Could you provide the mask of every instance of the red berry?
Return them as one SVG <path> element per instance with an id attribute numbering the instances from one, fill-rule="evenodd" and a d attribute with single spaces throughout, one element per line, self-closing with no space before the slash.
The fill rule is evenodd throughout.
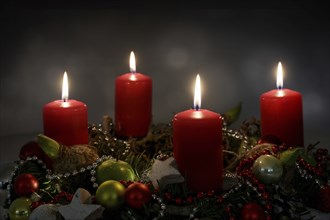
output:
<path id="1" fill-rule="evenodd" d="M 190 204 L 193 202 L 193 197 L 192 196 L 188 196 L 186 200 L 187 203 Z"/>
<path id="2" fill-rule="evenodd" d="M 270 197 L 269 193 L 265 192 L 264 193 L 263 192 L 261 196 L 264 200 L 268 200 Z"/>
<path id="3" fill-rule="evenodd" d="M 273 207 L 271 203 L 270 204 L 269 202 L 265 204 L 265 209 L 268 211 L 272 210 Z"/>
<path id="4" fill-rule="evenodd" d="M 217 202 L 222 203 L 223 203 L 224 199 L 225 198 L 221 195 L 220 195 L 217 200 Z"/>
<path id="5" fill-rule="evenodd" d="M 263 191 L 265 190 L 265 185 L 261 184 L 258 185 L 258 190 Z"/>
<path id="6" fill-rule="evenodd" d="M 175 199 L 176 206 L 177 205 L 181 205 L 182 203 L 182 199 L 178 197 L 178 198 Z"/>
<path id="7" fill-rule="evenodd" d="M 207 195 L 210 197 L 214 195 L 216 193 L 212 190 L 211 190 L 207 192 Z"/>
<path id="8" fill-rule="evenodd" d="M 225 212 L 229 214 L 231 212 L 231 208 L 232 207 L 228 206 L 226 207 L 225 208 Z"/>
<path id="9" fill-rule="evenodd" d="M 166 192 L 165 194 L 164 192 L 164 196 L 165 200 L 170 201 L 172 198 L 172 194 L 170 192 Z"/>
<path id="10" fill-rule="evenodd" d="M 197 198 L 200 199 L 204 197 L 204 193 L 202 192 L 198 192 L 197 194 Z"/>

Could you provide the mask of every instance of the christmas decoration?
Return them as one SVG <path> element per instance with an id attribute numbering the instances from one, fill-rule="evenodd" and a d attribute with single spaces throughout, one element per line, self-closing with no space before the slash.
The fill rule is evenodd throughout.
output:
<path id="1" fill-rule="evenodd" d="M 28 219 L 31 212 L 30 206 L 32 202 L 28 197 L 19 197 L 12 202 L 9 208 L 9 218 L 12 220 L 26 220 Z"/>
<path id="2" fill-rule="evenodd" d="M 104 182 L 97 188 L 96 195 L 96 201 L 101 205 L 108 209 L 111 209 L 119 207 L 124 202 L 124 198 L 125 188 L 120 182 L 113 180 L 108 180 Z"/>
<path id="3" fill-rule="evenodd" d="M 29 174 L 19 174 L 15 179 L 14 183 L 14 187 L 15 193 L 19 196 L 28 196 L 32 193 L 39 189 L 39 183 L 38 181 L 33 175 Z"/>
<path id="4" fill-rule="evenodd" d="M 155 160 L 154 164 L 152 166 L 151 173 L 150 171 L 149 177 L 152 182 L 152 183 L 155 188 L 159 188 L 159 184 L 163 187 L 165 187 L 170 184 L 176 183 L 180 183 L 184 182 L 184 179 L 180 173 L 177 168 L 176 163 L 173 157 L 169 157 L 163 161 L 161 160 Z"/>
<path id="5" fill-rule="evenodd" d="M 269 184 L 275 183 L 279 181 L 283 173 L 283 168 L 280 160 L 279 160 L 275 157 L 271 155 L 261 155 L 261 156 L 257 158 L 253 164 L 252 171 L 254 174 L 262 183 Z"/>
<path id="6" fill-rule="evenodd" d="M 109 116 L 104 116 L 102 124 L 89 124 L 89 145 L 62 146 L 45 136 L 38 136 L 38 142 L 45 151 L 53 157 L 54 169 L 50 169 L 39 156 L 27 154 L 7 168 L 8 172 L 1 173 L 0 187 L 6 189 L 7 199 L 1 211 L 2 215 L 12 215 L 12 219 L 27 219 L 28 214 L 33 219 L 41 219 L 42 214 L 51 216 L 55 213 L 62 216 L 57 210 L 62 209 L 63 217 L 65 212 L 84 212 L 85 220 L 96 216 L 100 219 L 165 219 L 201 219 L 205 218 L 220 219 L 239 219 L 254 212 L 267 219 L 279 219 L 283 218 L 294 219 L 310 218 L 316 215 L 320 219 L 329 219 L 328 204 L 330 168 L 330 156 L 326 149 L 319 147 L 319 143 L 305 146 L 290 147 L 275 138 L 265 137 L 260 137 L 260 122 L 255 118 L 244 120 L 238 129 L 233 129 L 229 127 L 238 117 L 240 105 L 232 110 L 237 112 L 223 113 L 223 145 L 224 179 L 222 191 L 217 193 L 213 189 L 203 192 L 192 192 L 187 188 L 185 177 L 180 175 L 173 157 L 172 130 L 171 123 L 152 124 L 146 137 L 140 138 L 129 138 L 124 140 L 116 137 L 112 121 Z M 134 179 L 128 180 L 107 180 L 101 184 L 97 180 L 98 175 L 104 176 L 108 175 L 107 171 L 102 171 L 101 166 L 106 161 L 123 161 L 130 166 L 129 170 L 134 174 Z M 39 181 L 39 188 L 27 197 L 22 197 L 15 192 L 15 179 L 22 174 L 31 174 Z M 142 201 L 125 199 L 130 195 L 136 199 L 138 192 L 145 192 L 139 189 L 125 194 L 134 183 L 145 186 L 150 190 L 151 200 L 142 204 L 143 208 L 136 202 L 130 205 L 128 201 Z M 261 172 L 264 177 L 253 171 L 257 167 L 278 168 L 277 172 L 271 171 L 271 179 L 265 170 Z M 75 193 L 85 198 L 76 205 L 72 198 Z M 262 208 L 249 208 L 247 212 L 243 212 L 245 206 L 252 203 Z M 17 216 L 14 211 L 22 208 L 27 210 Z M 22 205 L 22 198 L 28 199 L 30 206 Z M 258 161 L 267 162 L 267 166 L 257 166 Z M 324 211 L 317 213 L 309 206 Z M 280 166 L 283 174 L 279 175 Z M 81 210 L 89 210 L 89 214 Z M 95 210 L 96 206 L 100 208 Z"/>
<path id="7" fill-rule="evenodd" d="M 91 194 L 86 190 L 81 188 L 78 188 L 74 195 L 72 200 L 70 204 L 58 207 L 59 212 L 64 218 L 65 219 L 69 219 L 90 220 L 95 220 L 101 218 L 104 210 L 104 208 L 99 205 L 95 204 L 91 204 L 92 202 Z"/>
<path id="8" fill-rule="evenodd" d="M 283 142 L 277 137 L 273 135 L 266 135 L 262 136 L 258 141 L 258 144 L 267 143 L 268 143 L 276 145 L 281 145 Z"/>
<path id="9" fill-rule="evenodd" d="M 41 148 L 40 147 L 37 141 L 31 140 L 23 145 L 20 150 L 19 155 L 20 159 L 26 159 L 28 157 L 37 156 L 39 158 L 43 158 L 45 154 Z"/>
<path id="10" fill-rule="evenodd" d="M 136 182 L 131 184 L 126 188 L 125 193 L 125 202 L 132 208 L 140 209 L 147 203 L 151 200 L 151 193 L 148 187 L 144 184 L 142 183 Z"/>
<path id="11" fill-rule="evenodd" d="M 133 181 L 136 179 L 135 173 L 132 167 L 126 162 L 119 160 L 109 159 L 105 161 L 104 161 L 97 167 L 96 172 L 96 179 L 98 184 L 100 184 L 108 180 L 115 180 L 120 181 L 118 180 Z"/>
<path id="12" fill-rule="evenodd" d="M 32 140 L 30 141 L 29 141 L 22 146 L 19 153 L 19 158 L 24 160 L 28 157 L 31 157 L 35 156 L 42 160 L 46 165 L 48 169 L 53 169 L 52 165 L 52 161 L 44 152 L 41 148 L 39 144 L 36 140 Z"/>
<path id="13" fill-rule="evenodd" d="M 29 217 L 29 220 L 46 220 L 44 219 L 51 220 L 57 220 L 58 212 L 58 206 L 60 205 L 48 204 L 44 204 L 39 206 L 35 209 L 34 209 Z M 80 210 L 79 211 L 80 213 Z"/>
<path id="14" fill-rule="evenodd" d="M 243 220 L 266 220 L 266 216 L 263 209 L 259 204 L 252 202 L 250 203 L 248 203 L 243 206 L 240 213 L 240 219 Z"/>
<path id="15" fill-rule="evenodd" d="M 95 147 L 88 145 L 76 145 L 68 147 L 67 146 L 63 146 L 58 143 L 54 140 L 44 135 L 38 135 L 38 142 L 41 146 L 44 151 L 53 161 L 54 172 L 62 173 L 69 172 L 73 170 L 76 170 L 93 163 L 99 157 L 95 148 Z"/>
<path id="16" fill-rule="evenodd" d="M 315 195 L 313 199 L 314 207 L 321 211 L 326 212 L 330 212 L 330 186 L 328 185 L 321 187 L 320 189 Z"/>

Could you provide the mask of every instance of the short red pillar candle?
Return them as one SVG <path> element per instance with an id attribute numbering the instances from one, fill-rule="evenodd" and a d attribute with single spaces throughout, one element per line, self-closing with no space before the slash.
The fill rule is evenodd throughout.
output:
<path id="1" fill-rule="evenodd" d="M 199 75 L 197 75 L 195 91 L 195 99 L 194 104 L 195 108 L 181 112 L 175 115 L 173 119 L 173 150 L 175 159 L 180 172 L 184 176 L 190 190 L 197 192 L 205 192 L 210 190 L 221 191 L 223 180 L 223 164 L 222 141 L 222 120 L 220 114 L 204 109 L 200 109 L 200 96 Z"/>
<path id="2" fill-rule="evenodd" d="M 283 80 L 282 67 L 281 63 L 278 64 L 277 81 L 277 85 L 278 89 L 272 90 L 261 95 L 260 98 L 261 124 L 261 130 L 262 136 L 266 136 L 270 135 L 278 138 L 284 143 L 288 146 L 299 146 L 303 147 L 304 145 L 303 123 L 302 96 L 299 92 L 288 89 L 283 89 Z"/>
<path id="3" fill-rule="evenodd" d="M 135 53 L 131 52 L 130 61 L 130 68 L 131 72 L 121 75 L 116 78 L 115 85 L 115 130 L 116 136 L 125 138 L 132 137 L 143 137 L 147 135 L 152 119 L 152 79 L 149 77 L 140 73 L 135 73 L 135 59 L 134 54 Z"/>
<path id="4" fill-rule="evenodd" d="M 61 144 L 66 146 L 70 146 L 80 144 L 88 144 L 88 117 L 87 108 L 86 104 L 76 100 L 72 100 L 68 99 L 68 88 L 67 75 L 68 74 L 64 73 L 63 81 L 62 100 L 56 100 L 47 104 L 43 108 L 43 121 L 44 135 L 45 135 L 55 140 Z"/>

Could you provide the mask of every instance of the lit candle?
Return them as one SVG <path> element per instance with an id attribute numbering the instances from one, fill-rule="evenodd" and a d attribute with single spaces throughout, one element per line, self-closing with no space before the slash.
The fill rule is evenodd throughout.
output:
<path id="1" fill-rule="evenodd" d="M 304 146 L 303 123 L 302 99 L 302 95 L 298 92 L 288 89 L 283 89 L 283 72 L 281 63 L 279 61 L 277 72 L 277 89 L 265 93 L 260 96 L 261 125 L 261 132 L 263 137 L 270 136 L 275 136 L 288 146 Z"/>
<path id="2" fill-rule="evenodd" d="M 133 52 L 131 52 L 130 57 L 130 73 L 123 74 L 117 77 L 115 83 L 115 130 L 116 136 L 121 137 L 142 137 L 147 135 L 151 123 L 152 117 L 152 82 L 151 78 L 145 75 L 136 72 L 135 56 Z"/>
<path id="3" fill-rule="evenodd" d="M 68 99 L 68 84 L 67 73 L 65 72 L 63 77 L 62 94 L 62 100 L 56 100 L 47 104 L 43 108 L 43 121 L 44 135 L 49 137 L 64 145 L 69 146 L 80 144 L 88 144 L 88 119 L 87 108 L 86 104 L 76 100 L 72 100 Z"/>
<path id="4" fill-rule="evenodd" d="M 174 156 L 180 172 L 186 179 L 188 187 L 195 192 L 213 190 L 220 191 L 222 187 L 223 177 L 222 137 L 222 120 L 220 114 L 205 109 L 201 109 L 201 95 L 200 78 L 197 74 L 195 89 L 194 104 L 194 109 L 186 110 L 175 115 L 173 119 L 173 148 Z"/>

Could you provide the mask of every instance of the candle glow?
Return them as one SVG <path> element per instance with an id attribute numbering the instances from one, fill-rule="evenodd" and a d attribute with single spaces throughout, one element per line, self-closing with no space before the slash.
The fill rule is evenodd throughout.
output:
<path id="1" fill-rule="evenodd" d="M 277 79 L 276 83 L 277 89 L 282 89 L 283 87 L 283 73 L 282 66 L 281 62 L 278 63 L 277 74 Z"/>
<path id="2" fill-rule="evenodd" d="M 67 74 L 65 71 L 63 76 L 62 91 L 62 99 L 65 103 L 68 99 L 69 92 L 68 89 L 68 79 Z"/>
<path id="3" fill-rule="evenodd" d="M 131 51 L 130 58 L 130 71 L 131 73 L 135 73 L 136 71 L 136 65 L 135 56 L 133 51 Z"/>
<path id="4" fill-rule="evenodd" d="M 200 78 L 199 74 L 197 74 L 196 79 L 195 87 L 194 100 L 194 108 L 195 110 L 199 110 L 201 107 L 201 91 Z"/>

